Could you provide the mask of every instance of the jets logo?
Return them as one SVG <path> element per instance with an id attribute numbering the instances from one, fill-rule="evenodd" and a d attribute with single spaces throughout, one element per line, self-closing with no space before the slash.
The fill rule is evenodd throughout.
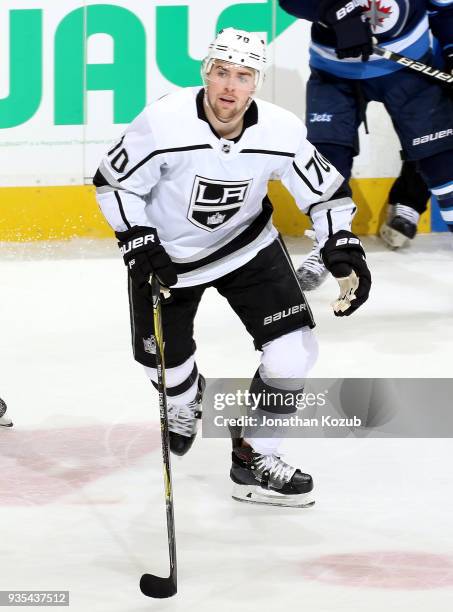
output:
<path id="1" fill-rule="evenodd" d="M 364 13 L 369 20 L 373 33 L 377 34 L 381 34 L 390 30 L 396 25 L 400 17 L 401 12 L 397 0 L 362 0 L 361 4 L 364 8 Z"/>
<path id="2" fill-rule="evenodd" d="M 248 197 L 252 182 L 252 179 L 240 181 L 223 181 L 196 176 L 194 182 L 188 214 L 188 219 L 197 226 L 211 232 L 223 227 L 241 208 L 246 201 Z"/>

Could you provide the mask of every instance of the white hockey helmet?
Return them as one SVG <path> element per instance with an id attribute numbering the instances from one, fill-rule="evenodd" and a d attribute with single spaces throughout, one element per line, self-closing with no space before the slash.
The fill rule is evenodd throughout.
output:
<path id="1" fill-rule="evenodd" d="M 212 67 L 215 60 L 220 60 L 241 66 L 245 66 L 255 70 L 255 92 L 260 88 L 264 80 L 264 73 L 266 65 L 266 45 L 264 40 L 256 33 L 237 29 L 229 27 L 220 31 L 215 39 L 210 45 L 207 57 L 203 60 L 201 71 L 203 83 L 206 84 L 207 77 Z"/>

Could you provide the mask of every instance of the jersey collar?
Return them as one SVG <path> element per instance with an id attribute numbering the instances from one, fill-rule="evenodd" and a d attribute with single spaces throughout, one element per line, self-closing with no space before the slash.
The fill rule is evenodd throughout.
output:
<path id="1" fill-rule="evenodd" d="M 236 137 L 231 140 L 236 143 L 239 141 L 246 129 L 258 123 L 258 107 L 255 101 L 253 100 L 243 117 L 243 127 L 241 133 Z M 207 117 L 204 108 L 204 97 L 205 93 L 203 88 L 201 88 L 196 97 L 196 102 L 198 118 L 208 123 L 211 130 L 218 139 L 223 138 L 214 130 Z"/>

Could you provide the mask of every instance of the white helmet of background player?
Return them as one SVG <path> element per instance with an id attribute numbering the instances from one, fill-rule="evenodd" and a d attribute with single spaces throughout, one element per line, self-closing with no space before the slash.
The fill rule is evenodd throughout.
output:
<path id="1" fill-rule="evenodd" d="M 210 45 L 207 57 L 203 61 L 201 71 L 204 85 L 216 59 L 240 66 L 244 66 L 255 71 L 255 92 L 260 88 L 264 80 L 264 75 L 266 64 L 266 45 L 261 36 L 256 33 L 232 28 L 225 28 L 219 32 L 216 38 Z"/>

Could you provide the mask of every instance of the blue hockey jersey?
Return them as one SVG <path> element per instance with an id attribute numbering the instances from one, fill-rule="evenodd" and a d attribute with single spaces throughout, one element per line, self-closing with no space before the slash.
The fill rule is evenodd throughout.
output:
<path id="1" fill-rule="evenodd" d="M 438 40 L 443 50 L 453 46 L 453 0 L 359 0 L 370 23 L 373 33 L 381 46 L 414 59 L 420 59 L 430 48 L 430 31 Z M 398 65 L 373 54 L 366 63 L 357 58 L 337 59 L 335 52 L 335 35 L 333 30 L 319 23 L 318 17 L 319 0 L 279 0 L 280 6 L 287 12 L 297 17 L 313 22 L 311 34 L 310 53 L 310 66 L 333 74 L 340 77 L 354 79 L 363 79 L 383 76 L 402 68 Z"/>

